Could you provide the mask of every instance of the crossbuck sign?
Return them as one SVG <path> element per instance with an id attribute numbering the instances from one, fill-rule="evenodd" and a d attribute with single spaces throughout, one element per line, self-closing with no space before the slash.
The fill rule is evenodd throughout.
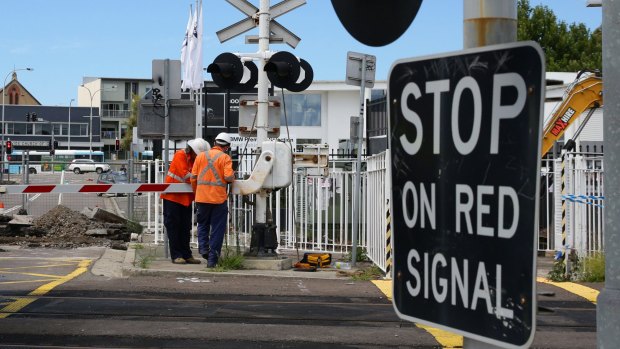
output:
<path id="1" fill-rule="evenodd" d="M 392 227 L 394 238 L 394 307 L 401 318 L 438 327 L 493 345 L 512 348 L 528 347 L 534 336 L 536 307 L 535 270 L 541 134 L 544 81 L 543 55 L 539 45 L 530 41 L 463 51 L 457 54 L 396 61 L 392 67 L 389 76 L 390 147 L 392 151 Z"/>

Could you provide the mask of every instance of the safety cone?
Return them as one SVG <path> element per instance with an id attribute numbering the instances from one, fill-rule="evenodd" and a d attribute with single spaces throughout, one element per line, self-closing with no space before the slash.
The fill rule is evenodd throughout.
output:
<path id="1" fill-rule="evenodd" d="M 0 202 L 0 213 L 3 213 L 4 211 L 4 204 L 1 200 Z"/>

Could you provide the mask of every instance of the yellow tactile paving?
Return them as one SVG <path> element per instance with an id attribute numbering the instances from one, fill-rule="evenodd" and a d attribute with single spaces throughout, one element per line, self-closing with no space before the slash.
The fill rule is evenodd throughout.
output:
<path id="1" fill-rule="evenodd" d="M 45 266 L 31 266 L 34 267 L 51 267 L 71 265 L 75 265 L 75 261 L 78 263 L 77 268 L 67 275 L 61 276 L 42 274 L 38 274 L 23 272 L 18 274 L 21 274 L 31 276 L 36 275 L 40 276 L 44 275 L 50 278 L 39 280 L 29 280 L 6 282 L 3 283 L 33 282 L 37 281 L 41 282 L 52 281 L 40 286 L 31 292 L 25 297 L 16 297 L 14 301 L 0 305 L 5 305 L 0 311 L 0 318 L 5 318 L 22 309 L 36 300 L 37 298 L 31 296 L 40 296 L 46 294 L 54 288 L 74 278 L 87 271 L 92 260 L 72 260 L 73 263 L 67 264 L 53 264 Z M 0 271 L 7 273 L 10 270 L 14 270 L 19 268 L 1 268 Z M 29 267 L 21 267 L 18 269 L 26 269 Z"/>
<path id="2" fill-rule="evenodd" d="M 582 297 L 595 304 L 598 296 L 600 292 L 599 291 L 586 286 L 575 283 L 569 282 L 554 282 L 546 278 L 542 277 L 537 277 L 537 282 L 549 284 L 566 290 L 572 293 Z"/>
<path id="3" fill-rule="evenodd" d="M 463 347 L 463 337 L 459 335 L 454 334 L 450 332 L 428 326 L 416 323 L 416 326 L 430 333 L 441 346 L 446 349 L 461 348 Z M 372 280 L 373 283 L 391 302 L 392 298 L 392 280 Z"/>

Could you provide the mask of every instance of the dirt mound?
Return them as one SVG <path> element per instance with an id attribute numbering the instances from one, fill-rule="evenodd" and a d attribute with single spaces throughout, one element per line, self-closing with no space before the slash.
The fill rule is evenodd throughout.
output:
<path id="1" fill-rule="evenodd" d="M 91 229 L 104 228 L 103 224 L 90 219 L 83 214 L 72 210 L 65 206 L 59 205 L 33 221 L 33 227 L 47 232 L 47 237 L 67 238 L 82 237 L 87 230 Z"/>
<path id="2" fill-rule="evenodd" d="M 92 246 L 110 246 L 125 245 L 129 240 L 129 233 L 123 225 L 104 222 L 92 219 L 81 213 L 72 210 L 63 205 L 58 205 L 43 215 L 33 220 L 31 226 L 19 228 L 11 227 L 4 228 L 4 233 L 0 234 L 0 244 L 9 244 L 14 245 L 70 248 Z"/>

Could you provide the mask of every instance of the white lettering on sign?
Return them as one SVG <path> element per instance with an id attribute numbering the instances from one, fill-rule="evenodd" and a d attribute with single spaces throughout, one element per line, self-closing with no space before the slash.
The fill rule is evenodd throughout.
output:
<path id="1" fill-rule="evenodd" d="M 498 237 L 508 239 L 512 238 L 516 232 L 519 215 L 519 203 L 516 191 L 512 187 L 502 186 L 498 186 L 498 193 L 496 199 L 492 201 L 493 206 L 498 207 L 497 214 L 497 228 L 482 225 L 483 216 L 489 214 L 491 206 L 486 197 L 492 197 L 496 189 L 492 186 L 485 186 L 481 185 L 476 187 L 476 200 L 475 204 L 476 220 L 476 234 L 478 235 L 494 237 L 496 232 Z M 456 203 L 455 216 L 455 231 L 460 234 L 462 231 L 461 223 L 463 219 L 465 221 L 467 234 L 474 235 L 472 220 L 472 210 L 474 207 L 474 193 L 470 186 L 462 184 L 456 184 L 455 193 Z M 508 228 L 505 227 L 506 199 L 509 199 L 512 203 L 512 222 Z"/>
<path id="2" fill-rule="evenodd" d="M 485 262 L 478 262 L 475 279 L 471 284 L 468 277 L 470 261 L 464 258 L 460 267 L 456 258 L 450 257 L 450 264 L 442 253 L 436 253 L 432 256 L 428 253 L 424 253 L 422 257 L 416 249 L 410 249 L 407 258 L 407 269 L 413 278 L 405 282 L 408 293 L 413 297 L 418 297 L 423 289 L 423 296 L 426 300 L 431 298 L 438 303 L 442 303 L 446 301 L 448 294 L 450 294 L 450 305 L 454 306 L 458 304 L 475 311 L 479 306 L 484 307 L 488 314 L 507 319 L 513 319 L 514 315 L 513 310 L 504 307 L 501 292 L 497 291 L 502 289 L 502 268 L 500 264 L 495 264 L 495 275 L 487 268 Z M 444 276 L 446 267 L 451 281 L 450 283 L 446 277 L 439 277 L 440 271 Z M 492 292 L 489 283 L 489 278 L 496 281 Z M 493 292 L 496 296 L 492 298 Z M 420 274 L 420 266 L 422 270 Z"/>
<path id="3" fill-rule="evenodd" d="M 481 124 L 483 106 L 480 87 L 478 83 L 473 77 L 465 76 L 458 81 L 455 88 L 451 108 L 451 136 L 453 144 L 460 154 L 467 155 L 474 151 L 480 138 Z M 493 91 L 491 109 L 492 117 L 489 154 L 498 154 L 500 123 L 503 119 L 511 119 L 517 117 L 524 108 L 526 99 L 526 87 L 524 79 L 517 73 L 505 73 L 493 75 Z M 419 86 L 413 82 L 409 82 L 403 89 L 401 95 L 401 111 L 405 120 L 415 128 L 415 135 L 408 135 L 414 137 L 413 141 L 405 134 L 401 135 L 399 139 L 403 150 L 410 155 L 414 155 L 418 153 L 421 147 L 424 134 L 420 115 L 410 108 L 407 103 L 409 96 L 418 99 L 422 97 L 422 92 Z M 441 141 L 440 137 L 441 93 L 450 92 L 449 80 L 427 81 L 425 93 L 433 95 L 433 154 L 439 154 Z M 463 98 L 472 98 L 473 106 L 473 111 L 462 118 L 459 114 L 460 103 Z M 502 94 L 509 88 L 516 88 L 517 100 L 511 105 L 502 105 Z M 471 135 L 461 135 L 459 131 L 459 123 L 463 120 L 472 120 Z"/>
<path id="4" fill-rule="evenodd" d="M 431 228 L 435 229 L 436 222 L 435 187 L 435 183 L 430 184 L 430 198 L 424 183 L 420 184 L 419 199 L 418 196 L 418 192 L 412 181 L 407 181 L 403 189 L 402 201 L 405 223 L 409 228 L 413 228 L 417 224 L 418 211 L 420 212 L 421 222 L 420 227 L 425 228 L 426 216 L 430 222 Z M 407 205 L 410 197 L 413 204 L 411 208 Z"/>
<path id="5" fill-rule="evenodd" d="M 513 237 L 516 231 L 520 212 L 518 197 L 516 192 L 512 187 L 504 186 L 497 187 L 482 185 L 477 185 L 475 193 L 471 186 L 464 184 L 455 184 L 455 224 L 454 231 L 458 233 L 466 232 L 470 235 L 476 235 L 509 239 Z M 412 181 L 407 181 L 403 187 L 402 202 L 402 209 L 404 221 L 408 228 L 416 228 L 419 216 L 419 227 L 425 229 L 428 220 L 431 229 L 436 229 L 436 183 L 421 183 L 417 189 Z M 497 227 L 483 225 L 483 218 L 491 213 L 491 207 L 497 207 Z M 512 211 L 507 211 L 508 206 L 512 206 Z M 510 223 L 505 217 L 511 217 Z M 473 223 L 475 218 L 475 230 Z"/>

